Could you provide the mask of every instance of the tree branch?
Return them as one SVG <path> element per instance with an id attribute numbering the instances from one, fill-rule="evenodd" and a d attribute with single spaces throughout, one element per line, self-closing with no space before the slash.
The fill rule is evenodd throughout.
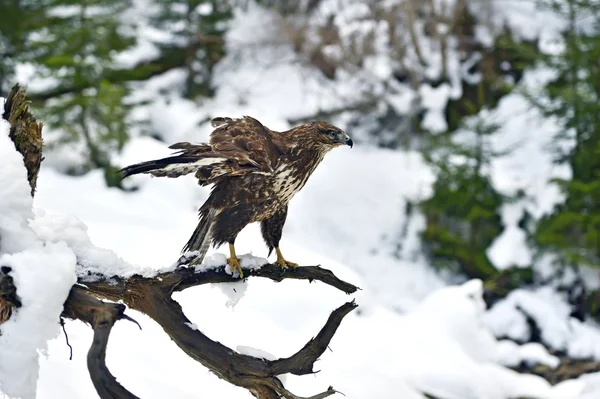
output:
<path id="1" fill-rule="evenodd" d="M 333 312 L 324 326 L 315 338 L 311 339 L 300 351 L 290 357 L 273 361 L 271 365 L 271 370 L 277 375 L 287 373 L 298 375 L 314 373 L 312 367 L 318 358 L 323 354 L 330 342 L 344 317 L 358 306 L 354 301 L 344 304 Z"/>
<path id="2" fill-rule="evenodd" d="M 173 69 L 185 66 L 187 53 L 197 51 L 204 46 L 216 44 L 223 44 L 223 39 L 218 36 L 207 35 L 198 37 L 186 47 L 172 47 L 163 49 L 160 56 L 153 59 L 140 62 L 131 67 L 110 69 L 102 77 L 102 79 L 114 84 L 137 81 L 144 81 L 164 73 Z M 77 94 L 90 87 L 93 82 L 81 82 L 77 84 L 59 86 L 42 92 L 30 93 L 29 97 L 34 102 L 40 102 L 67 94 Z"/>
<path id="3" fill-rule="evenodd" d="M 87 289 L 100 297 L 114 301 L 123 300 L 129 295 L 135 297 L 138 289 L 145 286 L 159 286 L 168 294 L 196 286 L 211 283 L 223 283 L 240 281 L 225 271 L 226 265 L 211 269 L 198 271 L 193 268 L 179 267 L 172 271 L 157 274 L 155 277 L 149 278 L 137 275 L 127 278 L 116 276 L 109 277 L 103 276 L 91 276 L 79 282 L 86 285 Z M 311 281 L 319 281 L 338 289 L 348 294 L 356 292 L 359 288 L 336 277 L 330 270 L 315 266 L 301 266 L 291 270 L 282 271 L 281 267 L 276 264 L 266 264 L 259 268 L 242 268 L 245 278 L 252 277 L 263 277 L 278 282 L 288 279 L 298 279 Z"/>
<path id="4" fill-rule="evenodd" d="M 78 319 L 90 324 L 94 332 L 93 340 L 87 356 L 87 364 L 91 379 L 100 398 L 112 398 L 137 399 L 137 397 L 124 388 L 108 370 L 105 360 L 108 341 L 111 330 L 115 322 L 122 319 L 132 320 L 124 314 L 125 306 L 117 303 L 105 303 L 86 293 L 84 288 L 74 285 L 64 305 L 63 316 L 72 319 Z"/>
<path id="5" fill-rule="evenodd" d="M 100 297 L 116 301 L 122 301 L 132 309 L 143 312 L 159 324 L 168 335 L 186 354 L 206 367 L 219 377 L 235 385 L 246 388 L 258 398 L 267 399 L 283 397 L 301 399 L 286 390 L 276 376 L 285 373 L 301 375 L 313 373 L 313 365 L 325 351 L 344 317 L 358 306 L 353 302 L 348 302 L 333 312 L 320 332 L 295 354 L 288 358 L 269 361 L 238 353 L 218 342 L 212 340 L 200 331 L 190 328 L 191 321 L 185 316 L 180 305 L 171 298 L 171 293 L 202 284 L 238 281 L 225 271 L 226 265 L 209 270 L 197 271 L 192 268 L 183 267 L 149 278 L 138 276 L 123 278 L 117 276 L 85 282 L 87 291 Z M 267 264 L 257 269 L 243 269 L 245 276 L 263 277 L 278 281 L 293 279 L 317 280 L 348 293 L 356 292 L 358 287 L 339 279 L 330 271 L 317 266 L 298 267 L 292 271 L 281 272 L 281 268 L 273 264 Z M 311 398 L 317 399 L 326 397 L 336 392 L 331 388 L 324 392 Z"/>
<path id="6" fill-rule="evenodd" d="M 336 108 L 325 110 L 320 110 L 314 114 L 295 118 L 288 118 L 287 120 L 290 124 L 295 125 L 316 120 L 327 120 L 344 112 L 354 111 L 365 112 L 372 111 L 376 107 L 379 100 L 378 98 L 372 98 L 367 100 L 361 101 L 354 104 L 350 104 Z"/>

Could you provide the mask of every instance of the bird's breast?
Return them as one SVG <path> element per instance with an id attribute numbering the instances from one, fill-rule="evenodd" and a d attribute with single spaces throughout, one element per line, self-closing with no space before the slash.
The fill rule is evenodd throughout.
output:
<path id="1" fill-rule="evenodd" d="M 305 184 L 309 176 L 314 169 L 311 164 L 303 167 L 294 163 L 290 163 L 288 164 L 282 164 L 275 170 L 273 180 L 273 191 L 272 195 L 283 204 L 287 204 L 296 193 L 300 191 Z"/>

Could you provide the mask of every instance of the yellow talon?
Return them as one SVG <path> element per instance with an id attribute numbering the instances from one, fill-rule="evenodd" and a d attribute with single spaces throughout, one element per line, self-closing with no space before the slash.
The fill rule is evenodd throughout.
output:
<path id="1" fill-rule="evenodd" d="M 277 258 L 276 263 L 280 265 L 283 269 L 287 268 L 289 266 L 293 268 L 297 267 L 299 265 L 298 264 L 287 260 L 284 258 L 278 246 L 274 249 L 276 250 Z"/>
<path id="2" fill-rule="evenodd" d="M 230 257 L 226 259 L 230 266 L 230 270 L 233 275 L 233 270 L 237 270 L 239 274 L 240 278 L 243 278 L 243 274 L 241 266 L 239 262 L 240 260 L 236 255 L 234 245 L 230 243 L 229 246 L 230 253 Z"/>

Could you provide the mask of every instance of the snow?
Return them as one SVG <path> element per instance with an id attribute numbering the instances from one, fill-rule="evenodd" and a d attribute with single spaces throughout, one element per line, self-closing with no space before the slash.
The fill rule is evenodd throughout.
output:
<path id="1" fill-rule="evenodd" d="M 248 283 L 245 281 L 239 281 L 241 282 L 226 283 L 217 285 L 221 290 L 228 298 L 226 305 L 228 307 L 234 308 L 244 295 L 248 287 Z"/>
<path id="2" fill-rule="evenodd" d="M 427 111 L 422 122 L 423 127 L 433 133 L 440 133 L 447 130 L 447 125 L 444 113 L 447 103 L 450 97 L 450 92 L 451 88 L 447 83 L 434 88 L 429 85 L 425 84 L 420 87 L 419 93 L 421 97 L 422 105 Z"/>
<path id="3" fill-rule="evenodd" d="M 30 196 L 30 187 L 27 181 L 27 173 L 23 163 L 23 156 L 16 151 L 14 145 L 9 136 L 10 125 L 4 119 L 0 119 L 0 158 L 4 162 L 0 175 L 0 236 L 2 240 L 0 244 L 0 254 L 20 251 L 32 246 L 35 241 L 35 236 L 27 228 L 27 220 L 33 217 L 32 210 L 32 200 Z"/>
<path id="4" fill-rule="evenodd" d="M 547 36 L 552 35 L 566 27 L 566 21 L 548 9 L 545 10 L 541 8 L 536 0 L 494 0 L 489 2 L 473 2 L 469 3 L 469 7 L 474 14 L 487 21 L 486 27 L 494 37 L 504 29 L 508 28 L 517 40 L 526 40 L 530 41 Z"/>
<path id="5" fill-rule="evenodd" d="M 0 265 L 7 268 L 17 290 L 17 294 L 22 306 L 15 310 L 9 320 L 0 326 L 0 390 L 11 397 L 34 398 L 36 394 L 35 388 L 39 373 L 39 354 L 46 351 L 48 341 L 56 336 L 59 331 L 59 317 L 70 289 L 76 281 L 75 272 L 75 256 L 65 242 L 52 243 L 40 241 L 28 225 L 28 220 L 33 218 L 31 197 L 23 158 L 17 151 L 9 136 L 10 125 L 2 119 L 0 123 L 0 157 L 3 161 L 3 166 L 0 170 L 0 237 Z"/>
<path id="6" fill-rule="evenodd" d="M 319 331 L 333 309 L 354 298 L 360 306 L 345 318 L 312 376 L 284 376 L 288 390 L 307 397 L 332 385 L 349 398 L 425 398 L 425 394 L 447 399 L 505 399 L 518 397 L 588 399 L 600 396 L 600 375 L 588 375 L 553 386 L 537 376 L 520 374 L 507 368 L 521 364 L 557 366 L 559 361 L 545 347 L 574 356 L 600 358 L 599 331 L 593 324 L 572 319 L 566 298 L 553 287 L 519 289 L 486 311 L 479 279 L 456 285 L 456 280 L 434 270 L 424 257 L 419 238 L 425 217 L 408 205 L 430 196 L 434 175 L 417 151 L 374 149 L 360 127 L 350 133 L 357 143 L 354 149 L 329 153 L 305 186 L 292 200 L 281 246 L 285 257 L 306 266 L 319 264 L 363 289 L 350 297 L 322 283 L 288 280 L 278 283 L 256 277 L 240 281 L 235 270 L 230 283 L 196 287 L 175 294 L 190 322 L 185 324 L 240 352 L 268 359 L 291 356 Z M 70 362 L 63 336 L 57 337 L 59 308 L 75 278 L 138 274 L 149 276 L 176 268 L 182 247 L 197 224 L 197 212 L 210 190 L 198 187 L 193 176 L 173 179 L 132 176 L 124 184 L 139 189 L 130 193 L 106 187 L 100 170 L 76 178 L 57 172 L 68 163 L 77 164 L 77 150 L 62 154 L 50 152 L 40 174 L 33 211 L 21 159 L 4 134 L 0 134 L 0 227 L 2 264 L 10 265 L 24 306 L 4 325 L 0 339 L 0 390 L 12 396 L 34 397 L 37 383 L 37 398 L 75 398 L 96 396 L 86 368 L 86 353 L 92 339 L 89 327 L 78 321 L 68 321 L 66 327 L 75 355 Z M 215 66 L 215 97 L 200 104 L 178 97 L 185 74 L 176 69 L 146 82 L 133 84 L 132 101 L 150 101 L 135 108 L 134 118 L 150 120 L 149 130 L 167 143 L 140 135 L 138 129 L 116 160 L 122 166 L 171 155 L 167 145 L 178 141 L 205 142 L 210 132 L 209 117 L 252 115 L 274 130 L 291 128 L 290 120 L 353 103 L 366 96 L 381 97 L 381 102 L 403 115 L 424 111 L 423 127 L 435 133 L 448 129 L 443 116 L 449 99 L 460 95 L 459 79 L 478 80 L 460 60 L 451 40 L 448 56 L 449 83 L 416 89 L 395 80 L 387 35 L 390 25 L 375 22 L 364 3 L 353 0 L 324 0 L 315 19 L 335 14 L 334 22 L 340 29 L 342 44 L 328 46 L 328 54 L 343 54 L 343 46 L 351 46 L 354 34 L 377 32 L 372 55 L 366 58 L 364 69 L 339 68 L 332 82 L 297 58 L 286 38 L 272 35 L 284 21 L 252 3 L 237 11 L 227 38 L 227 55 Z M 554 165 L 547 148 L 560 124 L 534 110 L 520 90 L 538 90 L 552 75 L 552 71 L 542 68 L 527 70 L 519 87 L 485 115 L 485 121 L 501 122 L 501 128 L 489 139 L 494 152 L 513 151 L 493 161 L 489 172 L 496 188 L 508 197 L 522 191 L 525 197 L 500 209 L 505 229 L 487 251 L 496 268 L 535 265 L 550 277 L 555 271 L 549 258 L 535 258 L 518 223 L 526 211 L 538 219 L 564 198 L 549 178 L 570 176 L 569 167 Z M 252 397 L 247 391 L 224 382 L 185 355 L 152 320 L 136 311 L 127 310 L 144 328 L 121 322 L 115 324 L 107 354 L 109 369 L 127 389 L 144 398 Z M 545 52 L 557 51 L 556 33 L 564 21 L 533 11 L 533 0 L 493 0 L 486 11 L 484 2 L 469 2 L 473 12 L 489 20 L 475 27 L 480 41 L 489 44 L 505 23 L 523 40 L 538 36 Z M 139 46 L 119 56 L 117 63 L 127 66 L 156 55 L 153 43 L 170 41 L 169 32 L 160 32 L 144 20 L 150 11 L 145 1 L 138 0 L 128 17 L 138 18 Z M 258 268 L 269 260 L 257 225 L 247 227 L 236 240 L 236 249 L 243 268 Z M 416 27 L 428 67 L 418 73 L 436 80 L 442 69 L 436 46 Z M 211 249 L 196 271 L 225 267 L 226 257 L 222 249 Z M 525 313 L 539 325 L 542 343 L 517 344 L 532 337 Z M 46 350 L 49 356 L 40 358 L 38 379 L 38 350 Z M 416 58 L 408 40 L 407 57 Z"/>
<path id="7" fill-rule="evenodd" d="M 87 228 L 80 220 L 73 216 L 57 214 L 37 209 L 35 219 L 31 221 L 31 226 L 40 238 L 49 242 L 66 242 L 76 255 L 78 266 L 76 271 L 79 279 L 84 281 L 96 279 L 99 275 L 109 278 L 116 275 L 127 277 L 137 274 L 150 277 L 156 273 L 151 269 L 135 267 L 119 257 L 112 251 L 96 247 L 92 244 L 87 234 Z"/>
<path id="8" fill-rule="evenodd" d="M 538 343 L 528 343 L 521 345 L 516 344 L 514 341 L 506 340 L 500 340 L 498 343 L 498 349 L 497 358 L 499 363 L 507 366 L 516 367 L 523 363 L 530 365 L 543 364 L 555 369 L 560 364 L 560 360 L 555 356 L 551 355 L 544 346 Z"/>
<path id="9" fill-rule="evenodd" d="M 75 256 L 65 243 L 48 244 L 16 253 L 3 255 L 0 259 L 0 264 L 12 268 L 10 274 L 13 278 L 22 305 L 1 328 L 0 345 L 0 389 L 11 397 L 36 398 L 35 389 L 38 378 L 40 350 L 43 354 L 47 349 L 47 342 L 59 334 L 59 317 L 63 309 L 63 305 L 72 286 L 76 283 L 75 272 Z"/>
<path id="10" fill-rule="evenodd" d="M 526 267 L 532 264 L 533 256 L 532 251 L 527 244 L 527 235 L 518 225 L 520 220 L 523 215 L 524 207 L 523 203 L 508 203 L 503 205 L 501 212 L 504 231 L 496 238 L 487 251 L 488 256 L 497 269 L 506 269 L 513 266 L 519 266 Z"/>
<path id="11" fill-rule="evenodd" d="M 190 329 L 195 330 L 199 330 L 198 326 L 194 323 L 192 323 L 186 322 L 185 325 L 187 325 Z"/>
<path id="12" fill-rule="evenodd" d="M 554 397 L 554 389 L 539 377 L 522 375 L 506 370 L 502 366 L 525 362 L 555 365 L 557 361 L 540 347 L 498 341 L 483 322 L 486 312 L 481 296 L 482 285 L 478 280 L 444 288 L 419 279 L 419 265 L 405 260 L 405 269 L 394 270 L 403 263 L 383 254 L 371 256 L 368 266 L 377 272 L 361 277 L 347 266 L 327 256 L 315 245 L 299 245 L 301 233 L 286 227 L 282 249 L 288 258 L 305 264 L 321 264 L 342 278 L 363 288 L 355 297 L 360 307 L 344 320 L 330 346 L 317 365 L 320 373 L 312 377 L 286 376 L 290 391 L 309 396 L 331 385 L 351 398 L 378 398 L 394 391 L 407 398 L 423 398 L 422 392 L 460 398 L 507 398 L 514 394 L 539 398 Z M 81 177 L 65 177 L 45 168 L 40 176 L 35 206 L 45 209 L 44 219 L 51 213 L 70 212 L 87 221 L 91 243 L 101 243 L 118 254 L 127 253 L 129 264 L 142 264 L 150 258 L 149 267 L 159 270 L 176 259 L 181 244 L 196 224 L 196 217 L 193 195 L 187 192 L 173 179 L 141 179 L 140 191 L 129 193 L 104 188 L 101 174 L 91 174 Z M 252 278 L 245 281 L 217 285 L 219 289 L 197 287 L 175 294 L 190 321 L 189 326 L 232 348 L 258 348 L 277 357 L 289 356 L 300 348 L 320 329 L 332 310 L 351 298 L 321 283 L 310 284 L 305 281 L 287 281 L 276 283 L 262 279 Z M 167 395 L 196 398 L 198 384 L 202 385 L 202 394 L 238 398 L 249 398 L 247 391 L 227 385 L 186 357 L 150 319 L 134 311 L 127 312 L 142 324 L 143 332 L 122 322 L 115 326 L 108 354 L 108 366 L 124 385 L 139 396 L 157 398 Z M 67 330 L 75 352 L 74 360 L 69 363 L 62 336 L 50 342 L 48 359 L 42 359 L 38 396 L 71 398 L 94 395 L 85 367 L 85 354 L 90 341 L 89 328 L 79 322 L 67 322 Z M 349 213 L 344 211 L 328 220 L 324 202 L 316 201 L 314 206 L 303 205 L 304 218 L 320 221 L 314 225 L 306 224 L 303 234 L 311 236 L 324 227 L 331 228 L 338 223 L 353 227 L 357 221 L 340 219 Z M 244 267 L 263 264 L 266 260 L 246 253 L 251 250 L 266 254 L 258 229 L 253 226 L 241 234 L 236 243 Z M 389 298 L 367 284 L 385 265 L 408 282 L 394 281 L 387 274 L 378 277 L 389 282 L 380 289 L 401 292 L 401 299 L 388 303 L 382 298 Z M 347 170 L 362 157 L 371 157 L 371 151 L 359 152 L 344 167 L 336 162 L 330 173 L 325 167 L 323 179 L 334 181 L 338 170 Z M 227 255 L 214 250 L 205 259 L 203 267 L 222 267 Z M 356 241 L 334 239 L 333 243 L 359 254 Z M 309 185 L 303 191 L 308 199 L 320 195 L 323 184 Z M 76 187 L 94 195 L 67 201 L 68 193 Z M 142 150 L 148 148 L 148 139 L 139 139 L 129 144 Z M 154 364 L 171 364 L 159 377 L 153 370 Z M 72 376 L 70 386 L 53 381 L 67 374 Z M 373 201 L 373 197 L 356 195 L 357 207 L 362 207 L 361 201 Z M 228 298 L 223 288 L 244 298 Z M 304 242 L 326 241 L 325 234 Z M 153 187 L 168 181 L 172 189 Z M 402 302 L 403 315 L 393 309 Z M 407 292 L 397 291 L 402 284 L 406 284 Z M 160 248 L 149 255 L 146 248 Z M 158 351 L 146 351 L 149 344 Z M 182 179 L 192 186 L 193 180 Z"/>
<path id="13" fill-rule="evenodd" d="M 509 338 L 519 341 L 526 341 L 532 333 L 527 323 L 526 317 L 530 317 L 534 320 L 541 332 L 541 342 L 546 346 L 556 351 L 560 351 L 577 358 L 589 358 L 600 359 L 600 331 L 594 326 L 580 321 L 570 316 L 570 308 L 561 295 L 551 287 L 542 287 L 535 290 L 528 290 L 520 289 L 513 291 L 503 300 L 493 306 L 484 317 L 485 323 L 495 335 Z"/>

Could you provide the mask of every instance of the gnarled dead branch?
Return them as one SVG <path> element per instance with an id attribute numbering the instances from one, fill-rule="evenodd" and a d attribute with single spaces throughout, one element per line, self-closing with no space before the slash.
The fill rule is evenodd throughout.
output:
<path id="1" fill-rule="evenodd" d="M 152 278 L 137 276 L 126 278 L 115 276 L 108 278 L 95 277 L 95 281 L 82 282 L 86 287 L 86 292 L 102 298 L 114 301 L 121 301 L 128 306 L 147 315 L 159 324 L 168 335 L 186 354 L 206 367 L 219 377 L 233 384 L 248 389 L 256 398 L 299 398 L 285 389 L 276 375 L 288 373 L 299 375 L 313 373 L 313 365 L 326 349 L 344 317 L 358 306 L 353 302 L 346 303 L 333 312 L 319 333 L 295 354 L 287 358 L 270 361 L 240 354 L 220 343 L 212 340 L 198 330 L 189 328 L 190 320 L 184 315 L 182 307 L 170 296 L 175 292 L 203 284 L 237 281 L 225 271 L 225 265 L 214 269 L 199 271 L 186 267 L 180 267 L 172 271 L 159 274 Z M 357 291 L 358 287 L 339 279 L 330 271 L 317 266 L 305 266 L 283 273 L 278 265 L 268 264 L 259 268 L 243 269 L 244 275 L 250 277 L 264 277 L 276 281 L 288 279 L 299 279 L 322 282 L 349 294 Z M 330 388 L 312 398 L 323 398 L 337 392 Z M 69 302 L 78 300 L 70 297 L 65 304 L 65 309 L 78 305 Z"/>
<path id="2" fill-rule="evenodd" d="M 237 281 L 225 271 L 225 265 L 217 268 L 203 271 L 196 271 L 192 268 L 180 267 L 170 272 L 160 274 L 152 278 L 133 276 L 129 278 L 112 277 L 108 279 L 99 278 L 95 281 L 85 282 L 87 291 L 99 297 L 115 301 L 121 301 L 132 309 L 142 312 L 157 322 L 170 337 L 186 354 L 206 367 L 219 377 L 235 385 L 246 388 L 257 398 L 299 398 L 285 389 L 276 376 L 281 374 L 290 373 L 298 375 L 313 373 L 313 364 L 324 352 L 344 317 L 357 306 L 354 302 L 348 302 L 333 312 L 319 333 L 295 354 L 288 358 L 269 361 L 238 353 L 218 342 L 212 340 L 200 331 L 189 328 L 190 321 L 184 314 L 180 305 L 170 297 L 173 293 L 191 287 L 209 283 L 219 283 Z M 312 281 L 319 281 L 339 289 L 348 294 L 356 292 L 359 288 L 338 278 L 330 271 L 317 266 L 298 267 L 294 270 L 283 273 L 278 265 L 268 264 L 256 269 L 242 269 L 246 277 L 262 277 L 277 281 L 288 279 L 302 279 Z M 331 388 L 313 398 L 323 398 L 336 392 Z"/>

